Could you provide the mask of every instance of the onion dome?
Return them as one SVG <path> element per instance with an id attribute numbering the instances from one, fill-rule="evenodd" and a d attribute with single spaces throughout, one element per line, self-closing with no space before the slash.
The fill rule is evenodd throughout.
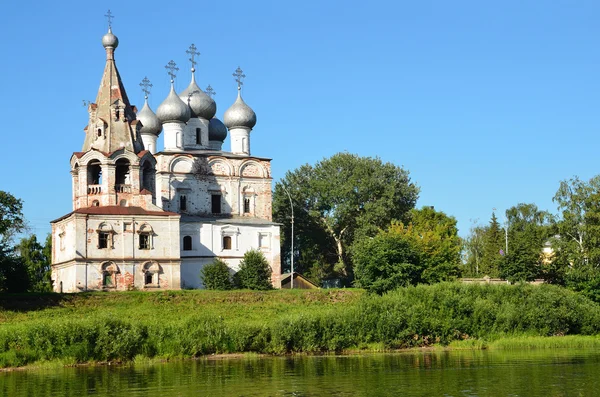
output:
<path id="1" fill-rule="evenodd" d="M 140 134 L 146 134 L 159 135 L 162 129 L 161 123 L 159 119 L 153 111 L 149 108 L 147 97 L 146 98 L 145 103 L 142 109 L 137 113 L 136 118 L 141 122 L 142 126 L 139 130 Z"/>
<path id="2" fill-rule="evenodd" d="M 112 32 L 112 30 L 109 26 L 108 33 L 103 36 L 102 39 L 102 45 L 106 48 L 111 48 L 116 49 L 119 43 L 118 39 Z"/>
<path id="3" fill-rule="evenodd" d="M 227 127 L 218 118 L 214 117 L 214 118 L 210 119 L 209 126 L 209 141 L 217 141 L 224 142 L 227 136 Z"/>
<path id="4" fill-rule="evenodd" d="M 210 121 L 214 116 L 216 112 L 216 103 L 212 98 L 200 89 L 196 83 L 193 71 L 192 73 L 192 79 L 190 85 L 178 95 L 184 103 L 188 103 L 191 110 L 191 116 L 203 118 Z"/>
<path id="5" fill-rule="evenodd" d="M 172 80 L 171 85 L 171 89 L 169 94 L 165 100 L 158 106 L 156 114 L 161 123 L 186 122 L 190 119 L 190 107 L 178 97 L 174 89 Z"/>
<path id="6" fill-rule="evenodd" d="M 252 129 L 256 123 L 256 115 L 254 111 L 242 100 L 240 88 L 238 85 L 238 95 L 236 100 L 232 106 L 225 111 L 223 120 L 225 125 L 230 129 L 237 127 L 244 127 Z"/>

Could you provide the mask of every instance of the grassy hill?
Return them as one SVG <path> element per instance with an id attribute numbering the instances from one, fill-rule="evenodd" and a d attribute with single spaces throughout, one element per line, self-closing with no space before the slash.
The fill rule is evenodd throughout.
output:
<path id="1" fill-rule="evenodd" d="M 217 353 L 253 352 L 275 354 L 302 352 L 335 352 L 367 348 L 390 349 L 455 344 L 480 346 L 487 341 L 527 336 L 597 335 L 600 331 L 600 306 L 576 293 L 550 285 L 485 286 L 443 283 L 435 285 L 404 288 L 382 296 L 367 295 L 361 290 L 287 290 L 263 292 L 241 291 L 224 292 L 206 291 L 178 291 L 68 294 L 0 295 L 0 366 L 11 367 L 42 361 L 59 361 L 66 364 L 100 361 L 125 361 L 137 358 L 185 358 Z M 592 344 L 600 346 L 597 338 Z"/>

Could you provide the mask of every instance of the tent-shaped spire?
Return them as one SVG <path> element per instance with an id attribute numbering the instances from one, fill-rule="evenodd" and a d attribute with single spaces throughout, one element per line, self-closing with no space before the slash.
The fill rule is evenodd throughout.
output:
<path id="1" fill-rule="evenodd" d="M 107 153 L 111 153 L 122 148 L 138 153 L 143 147 L 136 131 L 134 121 L 136 117 L 128 98 L 114 60 L 114 52 L 118 44 L 118 40 L 109 26 L 108 33 L 102 37 L 102 43 L 106 50 L 106 63 L 103 75 L 95 103 L 90 104 L 88 109 L 90 114 L 89 123 L 86 129 L 86 137 L 83 147 L 83 152 L 94 149 Z"/>

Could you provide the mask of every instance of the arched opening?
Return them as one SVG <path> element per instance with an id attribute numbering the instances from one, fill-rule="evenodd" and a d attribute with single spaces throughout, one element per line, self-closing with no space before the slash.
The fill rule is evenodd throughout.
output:
<path id="1" fill-rule="evenodd" d="M 102 184 L 102 168 L 100 162 L 96 160 L 89 162 L 87 168 L 88 174 L 87 179 L 88 177 L 87 185 L 88 183 L 88 194 L 98 194 L 102 192 L 101 186 Z"/>
<path id="2" fill-rule="evenodd" d="M 183 250 L 186 251 L 191 251 L 193 247 L 192 246 L 192 237 L 190 236 L 184 236 L 183 241 Z"/>
<path id="3" fill-rule="evenodd" d="M 161 266 L 157 263 L 148 262 L 143 266 L 144 280 L 144 287 L 156 287 L 154 288 L 160 287 L 160 280 Z"/>
<path id="4" fill-rule="evenodd" d="M 196 128 L 196 144 L 200 145 L 202 144 L 201 139 L 201 128 Z"/>
<path id="5" fill-rule="evenodd" d="M 130 193 L 130 165 L 129 160 L 125 159 L 120 159 L 116 161 L 115 185 L 115 189 L 117 193 Z"/>
<path id="6" fill-rule="evenodd" d="M 246 213 L 246 214 L 251 212 L 250 199 L 248 198 L 244 198 L 244 213 Z"/>
<path id="7" fill-rule="evenodd" d="M 92 206 L 97 207 L 101 204 L 99 202 L 98 200 L 94 200 L 92 203 Z"/>
<path id="8" fill-rule="evenodd" d="M 119 205 L 123 207 L 126 207 L 127 205 L 127 200 L 123 199 L 122 201 L 121 199 Z"/>
<path id="9" fill-rule="evenodd" d="M 102 136 L 102 130 L 103 129 L 99 128 L 97 130 L 97 136 L 100 137 Z"/>
<path id="10" fill-rule="evenodd" d="M 155 170 L 152 164 L 147 160 L 142 167 L 142 184 L 143 188 L 148 190 L 154 194 L 155 188 Z"/>
<path id="11" fill-rule="evenodd" d="M 116 288 L 116 275 L 118 272 L 118 267 L 114 263 L 105 263 L 102 267 L 102 284 L 103 288 Z"/>
<path id="12" fill-rule="evenodd" d="M 61 280 L 59 284 L 60 285 L 59 290 L 60 288 L 60 293 L 63 293 L 63 283 Z"/>

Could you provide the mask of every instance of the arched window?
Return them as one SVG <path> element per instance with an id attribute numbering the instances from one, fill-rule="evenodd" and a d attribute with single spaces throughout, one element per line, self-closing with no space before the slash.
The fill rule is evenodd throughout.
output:
<path id="1" fill-rule="evenodd" d="M 95 200 L 92 202 L 92 206 L 97 207 L 100 205 L 98 200 Z"/>
<path id="2" fill-rule="evenodd" d="M 124 192 L 123 185 L 130 185 L 130 162 L 126 159 L 119 159 L 116 163 L 116 180 L 115 180 L 117 192 Z"/>
<path id="3" fill-rule="evenodd" d="M 183 249 L 184 251 L 188 251 L 192 250 L 192 237 L 190 236 L 184 236 L 183 241 Z"/>
<path id="4" fill-rule="evenodd" d="M 244 198 L 244 213 L 250 213 L 251 206 L 250 205 L 250 199 L 248 198 Z"/>
<path id="5" fill-rule="evenodd" d="M 160 287 L 160 280 L 161 266 L 157 263 L 148 262 L 143 266 L 144 280 L 144 285 L 146 288 L 151 287 L 156 287 L 154 288 Z"/>
<path id="6" fill-rule="evenodd" d="M 90 162 L 87 167 L 88 171 L 88 185 L 101 185 L 102 183 L 102 170 L 100 162 L 96 160 Z"/>
<path id="7" fill-rule="evenodd" d="M 224 236 L 223 239 L 223 250 L 231 250 L 232 242 L 231 236 Z"/>
<path id="8" fill-rule="evenodd" d="M 201 128 L 196 128 L 196 144 L 200 145 L 202 144 L 201 139 Z"/>
<path id="9" fill-rule="evenodd" d="M 104 288 L 116 288 L 116 275 L 119 271 L 117 266 L 113 263 L 107 262 L 102 267 L 102 284 Z"/>

